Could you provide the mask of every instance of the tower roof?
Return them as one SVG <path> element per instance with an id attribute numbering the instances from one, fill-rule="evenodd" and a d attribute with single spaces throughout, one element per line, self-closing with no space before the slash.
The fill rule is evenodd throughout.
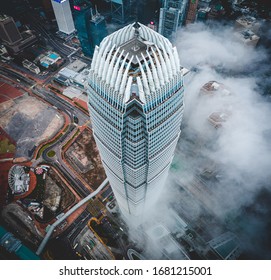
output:
<path id="1" fill-rule="evenodd" d="M 124 103 L 130 100 L 131 96 L 137 96 L 142 103 L 146 103 L 146 96 L 156 92 L 169 82 L 176 75 L 181 73 L 179 59 L 176 47 L 173 47 L 169 40 L 153 30 L 140 23 L 133 23 L 113 33 L 105 38 L 101 43 L 99 47 L 96 46 L 91 67 L 91 69 L 104 83 L 108 85 L 121 95 L 123 95 L 123 101 Z"/>

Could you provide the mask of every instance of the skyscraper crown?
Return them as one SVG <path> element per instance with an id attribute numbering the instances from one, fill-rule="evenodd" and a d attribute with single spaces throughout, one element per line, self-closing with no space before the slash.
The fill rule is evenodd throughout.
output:
<path id="1" fill-rule="evenodd" d="M 108 88 L 125 103 L 136 97 L 141 103 L 145 104 L 155 98 L 159 98 L 167 88 L 174 84 L 174 79 L 181 75 L 179 58 L 177 52 L 176 47 L 173 47 L 169 40 L 151 29 L 139 23 L 134 23 L 123 28 L 106 37 L 101 43 L 99 47 L 96 46 L 91 67 L 92 73 L 102 84 Z"/>

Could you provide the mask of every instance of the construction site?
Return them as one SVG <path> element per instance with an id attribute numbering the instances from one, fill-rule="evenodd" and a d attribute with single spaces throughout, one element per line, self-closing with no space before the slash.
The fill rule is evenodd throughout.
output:
<path id="1" fill-rule="evenodd" d="M 81 178 L 83 180 L 94 190 L 103 182 L 106 177 L 105 172 L 103 168 L 97 147 L 91 131 L 90 129 L 84 129 L 70 145 L 65 152 L 65 158 Z"/>
<path id="2" fill-rule="evenodd" d="M 36 220 L 41 223 L 48 223 L 59 214 L 61 213 L 75 202 L 75 197 L 73 193 L 69 189 L 53 168 L 42 166 L 36 168 L 35 172 L 37 177 L 37 184 L 35 189 L 26 197 L 21 200 L 22 204 L 31 212 Z"/>
<path id="3" fill-rule="evenodd" d="M 57 110 L 34 97 L 24 94 L 25 95 L 7 101 L 1 104 L 0 117 L 0 125 L 9 136 L 11 138 L 17 143 L 15 157 L 20 158 L 30 159 L 38 145 L 54 136 L 64 124 L 64 120 L 62 115 L 58 114 Z"/>
<path id="4" fill-rule="evenodd" d="M 35 187 L 30 189 L 27 193 L 23 195 L 13 202 L 4 207 L 2 213 L 2 217 L 6 225 L 14 231 L 18 233 L 21 239 L 35 247 L 39 244 L 46 231 L 47 226 L 62 213 L 71 207 L 76 201 L 76 196 L 71 189 L 68 188 L 54 169 L 47 165 L 41 165 L 34 169 L 31 167 L 36 178 L 36 183 Z M 66 224 L 59 230 L 63 230 L 67 223 Z"/>

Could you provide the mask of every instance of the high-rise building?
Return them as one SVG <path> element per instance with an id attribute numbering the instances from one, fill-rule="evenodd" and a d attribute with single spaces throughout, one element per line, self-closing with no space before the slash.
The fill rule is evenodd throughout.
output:
<path id="1" fill-rule="evenodd" d="M 0 15 L 0 37 L 4 43 L 10 44 L 11 45 L 15 44 L 22 40 L 22 37 L 12 17 L 4 15 Z"/>
<path id="2" fill-rule="evenodd" d="M 189 3 L 188 0 L 165 0 L 163 8 L 160 9 L 159 26 L 159 33 L 166 37 L 170 39 L 174 39 L 175 38 L 178 27 L 184 24 L 185 22 L 188 6 Z"/>
<path id="3" fill-rule="evenodd" d="M 83 53 L 87 56 L 92 56 L 96 45 L 99 45 L 104 37 L 107 35 L 107 31 L 105 22 L 105 18 L 97 11 L 97 8 L 93 9 L 91 4 L 89 0 L 75 0 L 74 2 L 73 11 L 74 21 L 77 32 L 78 38 L 80 42 Z"/>
<path id="4" fill-rule="evenodd" d="M 129 18 L 131 14 L 131 8 L 136 9 L 136 5 L 135 0 L 110 0 L 111 4 L 111 15 L 113 20 L 122 24 L 123 24 L 128 21 Z"/>
<path id="5" fill-rule="evenodd" d="M 12 17 L 5 15 L 0 15 L 0 38 L 3 42 L 4 47 L 5 46 L 9 53 L 16 54 L 20 52 L 26 48 L 32 45 L 37 41 L 37 37 L 29 30 L 27 30 L 21 33 L 18 29 Z"/>
<path id="6" fill-rule="evenodd" d="M 195 21 L 197 14 L 198 0 L 189 0 L 189 4 L 186 20 L 186 24 L 189 24 L 195 22 Z"/>
<path id="7" fill-rule="evenodd" d="M 95 50 L 89 76 L 89 86 L 88 90 L 90 115 L 93 127 L 93 132 L 106 173 L 121 211 L 125 217 L 131 220 L 134 216 L 138 222 L 143 214 L 157 199 L 165 183 L 176 145 L 181 132 L 180 128 L 183 112 L 183 77 L 176 48 L 163 36 L 142 24 L 136 23 L 127 26 L 106 37 Z"/>
<path id="8" fill-rule="evenodd" d="M 69 35 L 70 34 L 75 31 L 75 29 L 70 7 L 69 0 L 51 0 L 54 12 L 56 18 L 59 31 L 60 31 Z"/>

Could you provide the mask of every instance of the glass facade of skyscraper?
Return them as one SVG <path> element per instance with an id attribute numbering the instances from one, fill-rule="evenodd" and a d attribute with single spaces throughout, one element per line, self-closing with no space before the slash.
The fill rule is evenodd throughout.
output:
<path id="1" fill-rule="evenodd" d="M 99 45 L 104 37 L 107 35 L 105 20 L 103 16 L 99 14 L 97 10 L 92 8 L 90 1 L 84 0 L 74 1 L 73 11 L 74 21 L 77 32 L 78 38 L 80 42 L 83 53 L 87 56 L 92 56 L 94 51 L 95 45 Z"/>
<path id="2" fill-rule="evenodd" d="M 105 170 L 121 211 L 126 218 L 137 217 L 139 221 L 143 214 L 157 199 L 165 182 L 179 136 L 183 110 L 183 77 L 176 48 L 164 37 L 144 25 L 138 24 L 131 24 L 105 38 L 99 47 L 96 47 L 89 77 L 89 108 L 96 142 L 99 149 Z"/>

